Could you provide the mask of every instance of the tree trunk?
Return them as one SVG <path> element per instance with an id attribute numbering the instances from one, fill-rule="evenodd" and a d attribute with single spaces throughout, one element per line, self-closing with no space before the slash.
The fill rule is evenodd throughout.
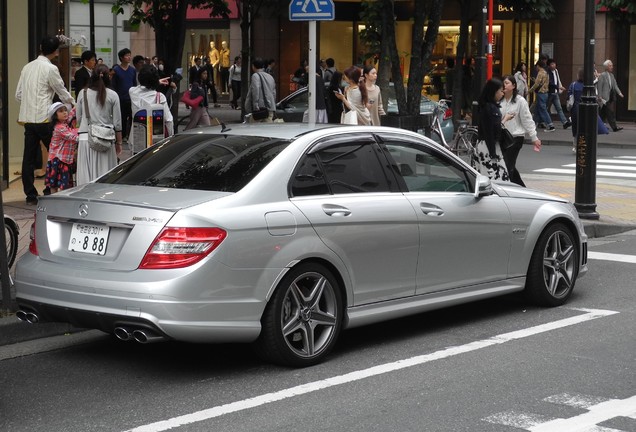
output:
<path id="1" fill-rule="evenodd" d="M 400 67 L 400 60 L 397 48 L 395 31 L 394 12 L 394 0 L 383 0 L 382 23 L 382 30 L 384 34 L 382 39 L 386 39 L 385 43 L 387 47 L 391 70 L 391 75 L 393 80 L 399 114 L 406 114 L 406 95 L 403 76 Z"/>
<path id="2" fill-rule="evenodd" d="M 468 45 L 469 35 L 470 9 L 469 0 L 458 0 L 461 12 L 460 25 L 460 33 L 457 48 L 455 65 L 454 70 L 452 110 L 453 112 L 453 121 L 456 127 L 461 119 L 462 102 L 464 97 L 462 84 L 463 80 L 463 64 L 466 57 L 466 50 Z"/>

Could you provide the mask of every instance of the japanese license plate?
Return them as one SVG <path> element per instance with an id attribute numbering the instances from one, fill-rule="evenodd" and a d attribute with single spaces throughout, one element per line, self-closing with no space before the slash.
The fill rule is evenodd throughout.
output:
<path id="1" fill-rule="evenodd" d="M 72 227 L 68 248 L 71 251 L 101 255 L 105 255 L 108 240 L 109 230 L 109 226 L 77 223 L 74 223 Z"/>

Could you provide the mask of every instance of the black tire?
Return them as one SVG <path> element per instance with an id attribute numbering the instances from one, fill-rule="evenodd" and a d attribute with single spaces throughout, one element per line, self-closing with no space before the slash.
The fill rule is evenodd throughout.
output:
<path id="1" fill-rule="evenodd" d="M 5 235 L 8 267 L 11 268 L 15 261 L 17 255 L 18 247 L 18 238 L 19 232 L 17 226 L 10 220 L 5 218 L 4 222 L 5 228 Z"/>
<path id="2" fill-rule="evenodd" d="M 261 320 L 262 328 L 261 333 L 255 345 L 258 355 L 270 362 L 285 366 L 304 367 L 320 363 L 328 354 L 336 342 L 342 327 L 343 317 L 342 293 L 333 274 L 323 265 L 312 263 L 305 263 L 291 269 L 279 284 L 267 305 Z"/>
<path id="3" fill-rule="evenodd" d="M 573 291 L 579 268 L 579 257 L 578 244 L 576 238 L 568 227 L 561 223 L 554 223 L 547 227 L 540 236 L 533 252 L 528 271 L 525 290 L 527 297 L 538 305 L 551 307 L 563 305 L 568 299 Z"/>

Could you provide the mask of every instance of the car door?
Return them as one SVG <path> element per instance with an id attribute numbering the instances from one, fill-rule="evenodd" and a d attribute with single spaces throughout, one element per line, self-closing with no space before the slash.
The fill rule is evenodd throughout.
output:
<path id="1" fill-rule="evenodd" d="M 385 135 L 380 137 L 385 152 L 392 161 L 396 175 L 404 181 L 405 195 L 413 207 L 418 217 L 420 248 L 417 275 L 417 294 L 423 294 L 494 281 L 506 278 L 512 235 L 510 214 L 502 199 L 495 194 L 478 198 L 474 197 L 474 175 L 450 156 L 436 149 L 397 136 Z"/>
<path id="2" fill-rule="evenodd" d="M 312 148 L 300 161 L 294 172 L 290 188 L 291 200 L 310 222 L 321 240 L 342 259 L 348 270 L 354 293 L 353 304 L 358 305 L 414 295 L 419 239 L 416 215 L 413 208 L 397 186 L 394 176 L 387 176 L 387 163 L 378 145 L 370 134 L 347 134 L 325 140 Z"/>

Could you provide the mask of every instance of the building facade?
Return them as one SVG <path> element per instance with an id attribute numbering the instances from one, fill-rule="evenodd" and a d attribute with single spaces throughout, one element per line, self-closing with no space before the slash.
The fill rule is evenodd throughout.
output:
<path id="1" fill-rule="evenodd" d="M 70 89 L 74 60 L 88 47 L 90 36 L 88 5 L 80 0 L 0 0 L 0 136 L 2 188 L 6 188 L 9 181 L 18 180 L 21 167 L 24 129 L 17 122 L 19 105 L 14 96 L 22 66 L 37 57 L 39 41 L 46 34 L 68 35 L 68 44 L 63 46 L 57 64 Z M 556 59 L 562 80 L 567 87 L 583 64 L 585 0 L 568 0 L 552 1 L 557 13 L 554 19 L 518 21 L 506 0 L 495 0 L 494 18 L 493 71 L 495 76 L 510 73 L 520 59 L 531 65 L 543 51 Z M 261 12 L 253 21 L 251 55 L 274 60 L 279 99 L 291 92 L 290 77 L 308 55 L 308 23 L 289 21 L 286 9 L 278 11 Z M 607 58 L 615 64 L 615 75 L 625 97 L 617 102 L 617 118 L 621 120 L 636 120 L 636 23 L 621 29 L 600 10 L 596 13 L 595 48 L 595 63 L 600 66 Z M 342 70 L 351 65 L 364 63 L 368 50 L 359 36 L 364 24 L 360 19 L 360 0 L 335 0 L 335 21 L 319 22 L 317 26 L 317 50 L 319 58 L 335 58 L 337 69 Z M 110 11 L 112 0 L 95 0 L 95 47 L 98 55 L 109 66 L 117 62 L 116 51 L 127 46 L 136 54 L 154 56 L 154 33 L 147 25 L 135 30 L 127 26 L 126 15 L 113 16 Z M 231 14 L 230 19 L 211 19 L 206 11 L 193 10 L 189 12 L 182 67 L 186 70 L 194 56 L 206 56 L 211 41 L 218 47 L 226 40 L 233 58 L 241 52 L 240 17 L 236 2 L 230 0 Z M 457 0 L 445 0 L 439 35 L 431 58 L 430 73 L 424 84 L 424 91 L 434 98 L 438 91 L 433 83 L 434 74 L 442 72 L 444 59 L 456 55 L 459 25 L 462 11 Z M 403 70 L 408 72 L 412 19 L 411 1 L 397 1 L 396 36 Z M 469 13 L 471 24 L 467 56 L 477 56 L 483 32 L 478 30 L 481 17 L 481 2 L 471 0 Z"/>

